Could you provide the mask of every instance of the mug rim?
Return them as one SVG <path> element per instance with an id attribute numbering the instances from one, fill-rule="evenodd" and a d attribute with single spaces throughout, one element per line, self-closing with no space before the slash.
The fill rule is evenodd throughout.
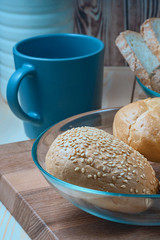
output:
<path id="1" fill-rule="evenodd" d="M 99 53 L 104 50 L 104 45 L 103 41 L 95 37 L 89 35 L 72 33 L 57 33 L 55 34 L 47 34 L 35 36 L 27 38 L 24 39 L 16 43 L 13 48 L 13 54 L 27 59 L 39 61 L 69 61 L 82 59 L 90 57 L 95 55 Z M 67 37 L 65 36 L 73 38 L 83 38 L 93 40 L 91 41 L 99 44 L 99 45 L 96 50 L 91 53 L 82 55 L 80 56 L 73 57 L 59 58 L 52 58 L 38 57 L 30 56 L 20 52 L 18 49 L 19 46 L 24 43 L 36 39 L 52 37 Z"/>

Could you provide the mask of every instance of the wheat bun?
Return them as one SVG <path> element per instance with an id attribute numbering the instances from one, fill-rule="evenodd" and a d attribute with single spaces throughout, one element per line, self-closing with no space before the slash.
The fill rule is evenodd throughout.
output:
<path id="1" fill-rule="evenodd" d="M 113 135 L 117 138 L 123 141 L 145 156 L 149 161 L 160 162 L 160 98 L 149 98 L 137 101 L 127 105 L 120 109 L 116 114 L 114 118 L 113 127 Z"/>
<path id="2" fill-rule="evenodd" d="M 49 148 L 45 161 L 46 165 L 46 170 L 55 177 L 72 184 L 92 189 L 109 192 L 119 193 L 142 194 L 155 194 L 158 190 L 158 181 L 155 176 L 155 173 L 150 164 L 141 154 L 123 142 L 118 140 L 108 133 L 99 129 L 91 127 L 81 127 L 77 128 L 74 128 L 65 132 L 57 137 Z"/>

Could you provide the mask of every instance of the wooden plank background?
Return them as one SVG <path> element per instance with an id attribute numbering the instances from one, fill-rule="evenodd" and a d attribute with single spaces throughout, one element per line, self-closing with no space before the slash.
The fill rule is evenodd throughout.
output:
<path id="1" fill-rule="evenodd" d="M 146 19 L 153 17 L 160 17 L 160 0 L 74 0 L 74 32 L 81 33 L 94 36 L 102 40 L 105 44 L 105 66 L 122 66 L 127 65 L 124 59 L 115 45 L 115 40 L 119 33 L 127 29 L 139 32 L 140 26 Z"/>

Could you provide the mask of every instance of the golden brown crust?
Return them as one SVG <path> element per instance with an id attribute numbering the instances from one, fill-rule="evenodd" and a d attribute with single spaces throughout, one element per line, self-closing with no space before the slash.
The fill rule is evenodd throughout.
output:
<path id="1" fill-rule="evenodd" d="M 148 19 L 142 24 L 140 28 L 140 32 L 145 41 L 147 45 L 151 50 L 152 52 L 158 59 L 160 62 L 160 45 L 158 39 L 157 40 L 156 34 L 153 28 L 153 23 L 157 21 L 159 21 L 160 24 L 160 18 L 151 18 L 149 19 Z"/>
<path id="2" fill-rule="evenodd" d="M 128 63 L 131 69 L 135 74 L 141 81 L 144 85 L 150 85 L 150 76 L 146 70 L 143 66 L 140 61 L 135 54 L 133 50 L 128 43 L 126 39 L 126 35 L 133 33 L 138 35 L 140 34 L 132 31 L 130 31 L 128 30 L 123 32 L 117 37 L 115 42 L 117 47 L 118 47 L 121 53 L 124 57 Z"/>
<path id="3" fill-rule="evenodd" d="M 138 152 L 123 142 L 115 138 L 111 135 L 104 131 L 96 128 L 88 127 L 83 127 L 79 128 L 73 128 L 58 136 L 51 146 L 46 156 L 46 170 L 54 176 L 64 181 L 84 187 L 93 189 L 118 193 L 145 194 L 153 194 L 158 192 L 158 181 L 155 176 L 155 173 L 148 161 Z"/>
<path id="4" fill-rule="evenodd" d="M 160 162 L 160 98 L 150 98 L 138 101 L 127 105 L 119 110 L 116 115 L 114 119 L 113 128 L 113 132 L 114 136 L 131 146 L 145 156 L 149 161 Z"/>

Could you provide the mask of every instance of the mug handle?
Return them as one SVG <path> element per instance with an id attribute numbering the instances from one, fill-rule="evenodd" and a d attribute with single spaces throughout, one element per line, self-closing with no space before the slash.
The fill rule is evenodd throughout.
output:
<path id="1" fill-rule="evenodd" d="M 42 119 L 40 115 L 38 113 L 34 112 L 29 112 L 28 114 L 24 112 L 19 103 L 18 97 L 18 93 L 20 84 L 24 77 L 25 77 L 28 75 L 34 76 L 36 72 L 34 67 L 33 66 L 28 64 L 24 64 L 24 65 L 13 73 L 9 80 L 7 87 L 7 100 L 10 108 L 15 115 L 22 120 L 31 122 L 39 125 L 41 123 Z"/>

